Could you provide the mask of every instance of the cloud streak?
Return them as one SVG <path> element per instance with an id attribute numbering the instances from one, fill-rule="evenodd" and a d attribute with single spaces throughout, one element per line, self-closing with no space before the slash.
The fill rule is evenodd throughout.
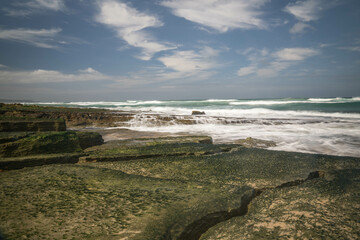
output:
<path id="1" fill-rule="evenodd" d="M 299 20 L 305 22 L 314 21 L 319 19 L 320 17 L 320 13 L 323 9 L 323 4 L 322 0 L 306 0 L 304 1 L 297 1 L 294 3 L 290 3 L 286 6 L 284 10 L 289 13 L 296 17 Z"/>
<path id="2" fill-rule="evenodd" d="M 255 0 L 251 1 L 245 0 L 228 0 L 224 1 L 218 0 L 199 0 L 195 1 L 191 0 L 169 0 L 161 2 L 161 5 L 170 8 L 173 14 L 179 17 L 185 18 L 187 20 L 201 25 L 215 30 L 222 33 L 226 32 L 232 29 L 267 29 L 267 24 L 261 18 L 263 12 L 259 10 L 269 1 L 267 0 Z"/>
<path id="3" fill-rule="evenodd" d="M 91 68 L 86 68 L 88 69 L 80 70 L 75 74 L 65 74 L 58 71 L 40 69 L 32 71 L 6 71 L 0 70 L 0 83 L 3 84 L 7 83 L 16 84 L 20 84 L 49 83 L 84 82 L 88 81 L 111 80 L 112 78 L 97 71 Z"/>
<path id="4" fill-rule="evenodd" d="M 28 16 L 29 15 L 34 14 L 43 13 L 47 11 L 63 11 L 67 10 L 65 5 L 64 0 L 32 0 L 30 1 L 24 2 L 14 1 L 13 6 L 15 7 L 11 8 L 4 8 L 3 11 L 5 11 L 7 16 L 20 17 Z"/>
<path id="5" fill-rule="evenodd" d="M 300 34 L 305 33 L 307 29 L 313 29 L 313 27 L 307 23 L 320 19 L 322 12 L 326 10 L 339 4 L 337 0 L 299 0 L 293 3 L 289 3 L 284 9 L 284 11 L 294 16 L 299 22 L 294 25 L 290 30 L 290 33 L 295 34 Z"/>
<path id="6" fill-rule="evenodd" d="M 20 28 L 18 29 L 7 29 L 9 30 L 0 29 L 0 39 L 20 42 L 38 47 L 43 48 L 57 48 L 54 38 L 55 38 L 59 35 L 58 34 L 63 30 L 59 28 L 45 29 L 26 29 Z"/>
<path id="7" fill-rule="evenodd" d="M 143 49 L 142 50 L 141 55 L 137 57 L 143 60 L 150 60 L 155 53 L 176 48 L 173 44 L 165 43 L 161 43 L 155 40 L 150 34 L 144 30 L 151 27 L 160 27 L 164 25 L 157 17 L 140 12 L 124 3 L 111 0 L 107 1 L 98 1 L 99 11 L 98 15 L 96 17 L 96 21 L 109 27 L 117 33 L 117 36 L 127 42 L 131 46 Z"/>
<path id="8" fill-rule="evenodd" d="M 301 62 L 308 58 L 319 54 L 319 50 L 308 48 L 285 48 L 274 52 L 270 54 L 269 52 L 264 50 L 258 51 L 255 50 L 245 51 L 248 58 L 251 62 L 250 66 L 243 67 L 238 70 L 236 74 L 240 77 L 242 77 L 250 75 L 255 74 L 260 77 L 272 77 L 277 76 L 279 72 L 283 71 L 292 66 Z"/>
<path id="9" fill-rule="evenodd" d="M 311 25 L 301 22 L 296 23 L 290 30 L 290 33 L 293 34 L 301 34 L 305 33 L 308 29 L 314 29 Z"/>

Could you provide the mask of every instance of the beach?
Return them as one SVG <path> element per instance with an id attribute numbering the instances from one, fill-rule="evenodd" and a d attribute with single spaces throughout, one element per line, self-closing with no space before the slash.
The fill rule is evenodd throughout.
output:
<path id="1" fill-rule="evenodd" d="M 336 239 L 357 239 L 360 235 L 359 228 L 359 178 L 360 160 L 351 144 L 357 145 L 358 112 L 323 112 L 287 110 L 272 116 L 274 110 L 268 110 L 266 115 L 259 114 L 259 106 L 243 110 L 214 106 L 214 102 L 230 103 L 236 100 L 202 100 L 196 107 L 193 100 L 185 110 L 183 101 L 175 103 L 182 107 L 157 106 L 175 102 L 130 102 L 134 107 L 118 106 L 125 103 L 53 103 L 23 104 L 0 104 L 0 113 L 0 233 L 7 239 L 133 239 L 137 240 L 154 239 L 200 240 L 221 239 Z M 323 147 L 325 141 L 306 149 L 296 148 L 292 142 L 283 145 L 275 136 L 290 135 L 289 139 L 301 136 L 301 131 L 305 138 L 299 138 L 296 143 L 321 136 L 336 142 L 353 136 L 355 141 L 349 143 L 333 144 L 331 149 L 341 156 L 329 155 L 329 149 Z M 357 98 L 325 100 L 348 102 L 352 105 L 359 103 Z M 307 136 L 299 126 L 315 132 Z M 282 151 L 275 148 L 286 146 L 294 151 Z M 340 136 L 335 132 L 325 132 L 333 128 L 344 133 Z M 318 126 L 324 126 L 320 135 L 317 131 Z"/>

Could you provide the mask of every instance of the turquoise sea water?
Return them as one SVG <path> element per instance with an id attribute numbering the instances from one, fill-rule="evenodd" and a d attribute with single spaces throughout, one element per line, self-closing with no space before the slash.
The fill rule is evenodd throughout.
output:
<path id="1" fill-rule="evenodd" d="M 71 107 L 83 107 L 104 108 L 135 112 L 135 118 L 120 127 L 141 131 L 152 131 L 178 133 L 203 134 L 212 136 L 216 142 L 230 142 L 237 139 L 251 137 L 275 141 L 278 145 L 272 149 L 280 150 L 352 156 L 360 157 L 360 96 L 350 98 L 294 98 L 272 99 L 216 99 L 172 101 L 141 101 L 133 100 L 118 102 L 73 102 L 39 103 L 37 104 Z M 163 116 L 173 116 L 177 119 L 189 119 L 196 123 L 191 125 L 181 124 L 181 121 L 174 121 L 160 122 L 156 119 L 158 115 Z M 193 110 L 204 111 L 206 115 L 191 116 Z"/>

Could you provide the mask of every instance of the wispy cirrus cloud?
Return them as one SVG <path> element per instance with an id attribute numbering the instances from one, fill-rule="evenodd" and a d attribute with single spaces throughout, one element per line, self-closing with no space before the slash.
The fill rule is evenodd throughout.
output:
<path id="1" fill-rule="evenodd" d="M 324 5 L 322 0 L 306 0 L 304 1 L 297 1 L 293 3 L 289 3 L 285 8 L 284 10 L 289 13 L 296 17 L 299 20 L 305 22 L 314 21 L 319 19 L 320 17 L 320 12 L 324 9 Z"/>
<path id="2" fill-rule="evenodd" d="M 294 16 L 299 22 L 294 25 L 290 30 L 290 33 L 295 34 L 300 34 L 305 33 L 309 29 L 313 29 L 313 27 L 307 23 L 320 19 L 322 12 L 326 10 L 339 4 L 339 1 L 335 0 L 299 0 L 288 4 L 284 9 L 284 11 Z"/>
<path id="3" fill-rule="evenodd" d="M 3 84 L 7 83 L 16 84 L 22 84 L 26 83 L 30 84 L 37 83 L 57 83 L 76 82 L 80 82 L 102 80 L 111 80 L 112 77 L 103 74 L 97 71 L 92 68 L 86 68 L 88 69 L 80 70 L 74 74 L 66 74 L 58 71 L 41 69 L 30 71 L 18 71 L 0 70 L 0 83 Z"/>
<path id="4" fill-rule="evenodd" d="M 58 28 L 44 29 L 29 29 L 20 28 L 16 29 L 0 29 L 0 39 L 11 41 L 16 41 L 42 48 L 58 48 L 57 43 L 55 39 L 62 30 L 62 29 Z"/>
<path id="5" fill-rule="evenodd" d="M 15 0 L 17 1 L 13 1 L 12 6 L 14 7 L 8 8 L 4 8 L 2 9 L 8 17 L 9 16 L 20 17 L 27 16 L 32 14 L 36 14 L 43 13 L 49 11 L 65 11 L 66 9 L 65 3 L 64 0 L 39 0 L 21 1 Z"/>
<path id="6" fill-rule="evenodd" d="M 124 3 L 112 0 L 107 0 L 105 1 L 98 1 L 99 11 L 98 15 L 96 17 L 96 21 L 105 25 L 114 30 L 119 38 L 124 40 L 131 46 L 143 49 L 142 50 L 141 55 L 137 57 L 143 60 L 150 60 L 155 53 L 176 48 L 175 45 L 168 43 L 162 43 L 155 40 L 145 29 L 153 27 L 160 27 L 164 24 L 155 16 L 143 13 L 135 9 Z"/>
<path id="7" fill-rule="evenodd" d="M 360 46 L 347 46 L 345 47 L 344 45 L 343 47 L 339 47 L 338 49 L 352 51 L 356 52 L 360 52 Z"/>
<path id="8" fill-rule="evenodd" d="M 251 63 L 249 66 L 243 67 L 238 70 L 237 75 L 241 77 L 247 76 L 253 74 L 262 77 L 272 77 L 276 76 L 280 72 L 286 70 L 286 69 L 303 61 L 308 58 L 319 54 L 318 50 L 310 48 L 285 48 L 271 53 L 268 51 L 264 50 L 257 50 L 245 51 L 245 55 L 247 56 Z"/>
<path id="9" fill-rule="evenodd" d="M 302 22 L 300 22 L 296 23 L 290 30 L 290 33 L 293 34 L 302 34 L 306 32 L 306 31 L 310 29 L 314 29 L 315 28 L 310 25 Z"/>
<path id="10" fill-rule="evenodd" d="M 264 14 L 260 9 L 270 0 L 255 0 L 251 1 L 245 0 L 229 0 L 225 1 L 215 0 L 199 0 L 195 1 L 191 0 L 166 0 L 161 2 L 161 5 L 170 8 L 173 14 L 179 17 L 185 18 L 187 20 L 215 30 L 221 33 L 227 32 L 232 29 L 263 29 L 267 28 L 267 23 L 260 17 Z"/>

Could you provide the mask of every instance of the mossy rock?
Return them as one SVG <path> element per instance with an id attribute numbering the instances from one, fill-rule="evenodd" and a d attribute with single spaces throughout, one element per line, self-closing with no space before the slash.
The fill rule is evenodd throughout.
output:
<path id="1" fill-rule="evenodd" d="M 114 148 L 109 148 L 106 146 L 104 150 L 100 150 L 101 147 L 97 148 L 97 150 L 87 151 L 88 155 L 81 158 L 79 162 L 97 162 L 114 161 L 118 161 L 149 158 L 175 156 L 186 156 L 193 155 L 197 156 L 218 153 L 227 152 L 237 146 L 229 145 L 218 145 L 195 143 L 170 143 L 166 144 L 161 144 L 146 146 L 125 146 Z"/>
<path id="2" fill-rule="evenodd" d="M 234 218 L 210 228 L 201 238 L 201 240 L 214 240 L 221 239 L 228 240 L 237 239 L 241 240 L 256 239 L 335 239 L 360 239 L 360 228 L 359 224 L 360 214 L 360 169 L 347 169 L 330 171 L 325 173 L 325 178 L 310 181 L 296 187 L 267 190 L 253 200 L 246 216 Z"/>
<path id="3" fill-rule="evenodd" d="M 93 162 L 116 161 L 151 158 L 163 156 L 170 156 L 193 155 L 197 156 L 202 155 L 219 153 L 224 152 L 228 152 L 234 148 L 238 147 L 238 145 L 213 145 L 210 137 L 185 136 L 187 137 L 171 137 L 165 138 L 143 139 L 120 140 L 110 141 L 102 145 L 89 148 L 85 150 L 88 155 L 81 158 L 79 162 Z"/>
<path id="4" fill-rule="evenodd" d="M 184 239 L 183 232 L 190 233 L 186 227 L 215 213 L 225 213 L 237 211 L 242 206 L 242 202 L 250 198 L 255 192 L 248 187 L 160 179 L 131 175 L 118 171 L 82 166 L 66 165 L 51 165 L 4 172 L 0 173 L 0 228 L 8 239 L 21 239 L 25 236 L 29 239 L 61 239 L 65 237 L 71 239 Z"/>
<path id="5" fill-rule="evenodd" d="M 0 132 L 0 144 L 11 142 L 13 142 L 29 136 L 34 134 L 36 132 Z"/>
<path id="6" fill-rule="evenodd" d="M 84 149 L 95 146 L 101 145 L 105 142 L 104 141 L 101 135 L 101 134 L 94 132 L 76 132 L 77 136 L 78 136 L 79 142 L 81 148 Z"/>
<path id="7" fill-rule="evenodd" d="M 58 154 L 46 154 L 26 156 L 20 157 L 4 158 L 0 158 L 0 170 L 9 170 L 20 169 L 26 167 L 33 167 L 37 166 L 53 164 L 78 163 L 80 157 L 84 155 L 83 153 L 60 153 Z"/>
<path id="8" fill-rule="evenodd" d="M 310 172 L 321 170 L 360 168 L 360 158 L 330 156 L 288 152 L 251 148 L 246 148 L 240 147 L 237 151 L 235 147 L 231 152 L 211 155 L 201 155 L 197 156 L 193 155 L 183 156 L 165 156 L 149 158 L 144 161 L 138 160 L 94 163 L 90 166 L 120 170 L 132 174 L 168 179 L 189 180 L 218 183 L 238 185 L 247 185 L 259 189 L 264 188 L 275 187 L 284 183 L 298 179 L 305 179 Z"/>
<path id="9" fill-rule="evenodd" d="M 78 137 L 75 132 L 68 131 L 68 132 L 39 133 L 21 139 L 13 142 L 5 143 L 0 145 L 0 157 L 16 157 L 32 155 L 41 154 L 69 153 L 82 152 L 82 150 L 80 146 Z"/>

